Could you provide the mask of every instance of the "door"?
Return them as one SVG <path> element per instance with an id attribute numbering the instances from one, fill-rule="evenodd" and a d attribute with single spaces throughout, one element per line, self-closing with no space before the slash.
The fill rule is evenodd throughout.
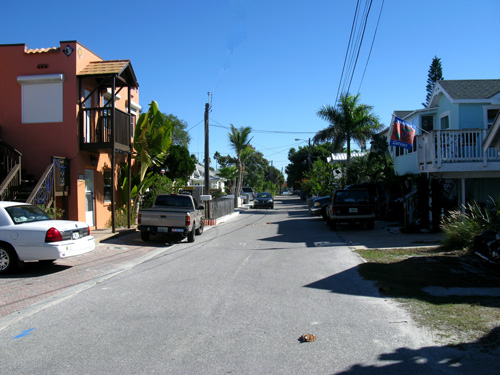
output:
<path id="1" fill-rule="evenodd" d="M 94 190 L 94 171 L 85 169 L 85 189 L 86 211 L 86 223 L 91 227 L 95 226 L 95 222 L 94 219 L 95 215 Z"/>

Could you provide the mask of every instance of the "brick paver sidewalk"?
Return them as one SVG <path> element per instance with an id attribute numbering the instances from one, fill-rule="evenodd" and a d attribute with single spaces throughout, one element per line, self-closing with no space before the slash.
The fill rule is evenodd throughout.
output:
<path id="1" fill-rule="evenodd" d="M 27 262 L 16 274 L 0 276 L 0 318 L 10 315 L 69 288 L 74 286 L 103 276 L 116 271 L 120 267 L 138 258 L 151 252 L 151 247 L 146 247 L 141 244 L 138 233 L 133 233 L 106 243 L 99 243 L 94 251 L 80 256 L 57 260 L 54 264 L 47 265 L 36 262 Z"/>

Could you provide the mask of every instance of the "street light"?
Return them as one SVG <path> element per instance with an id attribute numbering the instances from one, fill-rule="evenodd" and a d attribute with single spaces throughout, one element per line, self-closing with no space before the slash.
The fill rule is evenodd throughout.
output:
<path id="1" fill-rule="evenodd" d="M 311 147 L 310 138 L 307 140 L 308 143 L 308 166 L 310 170 L 311 168 Z M 295 141 L 306 141 L 306 140 L 304 139 L 300 139 L 296 138 Z"/>

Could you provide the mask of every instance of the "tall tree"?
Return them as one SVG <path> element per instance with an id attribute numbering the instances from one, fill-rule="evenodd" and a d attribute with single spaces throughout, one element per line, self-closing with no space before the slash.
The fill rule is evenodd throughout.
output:
<path id="1" fill-rule="evenodd" d="M 436 56 L 434 56 L 428 72 L 428 76 L 426 88 L 427 95 L 426 96 L 426 102 L 421 104 L 425 107 L 427 107 L 430 101 L 434 87 L 436 82 L 444 79 L 442 70 L 441 59 Z"/>
<path id="2" fill-rule="evenodd" d="M 236 195 L 238 197 L 241 191 L 243 183 L 243 177 L 245 165 L 244 160 L 247 155 L 253 150 L 250 146 L 250 141 L 249 136 L 251 132 L 251 127 L 243 127 L 237 128 L 231 123 L 231 131 L 232 132 L 228 133 L 231 146 L 236 153 L 237 158 L 238 178 L 237 184 Z"/>
<path id="3" fill-rule="evenodd" d="M 329 122 L 329 126 L 317 133 L 313 139 L 316 142 L 323 142 L 327 140 L 333 140 L 334 144 L 345 143 L 347 150 L 347 163 L 349 163 L 351 150 L 350 145 L 351 141 L 355 142 L 360 146 L 362 150 L 366 149 L 366 142 L 382 127 L 376 115 L 372 113 L 372 106 L 359 103 L 359 94 L 354 96 L 348 93 L 340 96 L 340 99 L 336 107 L 325 105 L 316 113 L 319 117 Z"/>
<path id="4" fill-rule="evenodd" d="M 171 114 L 162 113 L 165 123 L 170 124 L 172 128 L 172 145 L 179 145 L 188 148 L 191 138 L 186 130 L 187 126 L 186 122 Z"/>
<path id="5" fill-rule="evenodd" d="M 300 189 L 300 185 L 305 176 L 306 172 L 309 170 L 308 163 L 310 154 L 310 159 L 313 163 L 317 160 L 326 160 L 331 154 L 331 147 L 330 143 L 326 143 L 322 144 L 317 144 L 311 145 L 311 149 L 306 146 L 301 146 L 297 149 L 293 148 L 290 149 L 288 155 L 289 164 L 284 168 L 287 175 L 287 185 L 296 189 Z"/>
<path id="6" fill-rule="evenodd" d="M 170 148 L 167 156 L 161 165 L 153 167 L 153 171 L 157 174 L 163 174 L 173 181 L 180 179 L 188 179 L 195 170 L 196 168 L 196 160 L 194 156 L 189 154 L 189 150 L 185 146 L 173 144 Z"/>

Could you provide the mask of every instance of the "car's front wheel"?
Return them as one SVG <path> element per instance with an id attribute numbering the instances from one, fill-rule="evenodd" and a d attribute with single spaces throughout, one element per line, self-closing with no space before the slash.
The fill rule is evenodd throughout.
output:
<path id="1" fill-rule="evenodd" d="M 13 249 L 6 245 L 0 245 L 0 274 L 8 273 L 16 269 L 18 264 L 18 260 L 17 255 Z"/>
<path id="2" fill-rule="evenodd" d="M 324 207 L 323 207 L 321 211 L 321 215 L 324 221 L 325 219 L 325 222 L 328 218 L 326 210 L 326 206 Z"/>

